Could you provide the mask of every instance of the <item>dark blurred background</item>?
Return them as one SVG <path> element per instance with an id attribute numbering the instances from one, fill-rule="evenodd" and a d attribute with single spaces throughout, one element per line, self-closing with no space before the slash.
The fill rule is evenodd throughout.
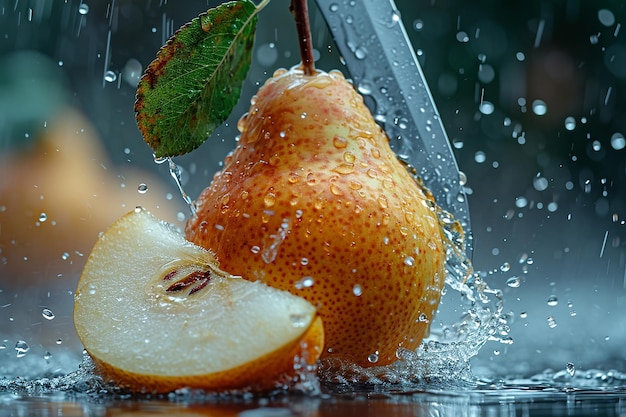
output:
<path id="1" fill-rule="evenodd" d="M 625 4 L 621 1 L 566 0 L 513 2 L 465 0 L 396 0 L 397 5 L 425 73 L 460 166 L 467 176 L 474 241 L 474 263 L 492 287 L 503 289 L 515 344 L 488 343 L 476 360 L 477 368 L 525 374 L 550 367 L 563 368 L 568 361 L 581 368 L 626 369 L 626 139 L 626 61 Z M 111 172 L 139 166 L 154 182 L 166 190 L 171 206 L 178 197 L 165 166 L 153 164 L 151 152 L 136 129 L 132 107 L 137 79 L 165 40 L 180 26 L 219 1 L 88 1 L 0 0 L 0 152 L 6 160 L 35 147 L 39 136 L 46 133 L 47 121 L 60 117 L 60 108 L 78 109 L 103 145 Z M 260 16 L 253 62 L 240 105 L 212 139 L 191 155 L 176 159 L 183 169 L 183 184 L 193 198 L 207 185 L 223 157 L 234 145 L 236 119 L 246 110 L 250 96 L 277 67 L 289 67 L 300 61 L 287 0 L 274 0 Z M 28 293 L 8 284 L 21 277 L 5 275 L 0 278 L 1 307 L 0 325 L 7 328 L 4 351 L 13 358 L 16 340 L 30 338 L 39 351 L 49 351 L 54 343 L 32 329 L 49 324 L 41 319 L 41 306 L 50 304 L 50 283 Z M 311 17 L 319 68 L 345 70 L 322 18 L 311 1 Z M 58 308 L 65 327 L 70 326 L 71 293 L 80 269 L 75 268 L 61 290 L 52 290 L 62 301 Z M 188 214 L 179 204 L 173 212 L 180 226 Z M 18 178 L 5 173 L 0 179 L 5 189 Z M 127 198 L 129 208 L 136 205 L 133 192 Z M 0 201 L 0 214 L 11 207 Z M 39 80 L 35 87 L 23 79 Z M 140 182 L 127 185 L 134 191 Z M 0 197 L 8 201 L 6 190 Z"/>

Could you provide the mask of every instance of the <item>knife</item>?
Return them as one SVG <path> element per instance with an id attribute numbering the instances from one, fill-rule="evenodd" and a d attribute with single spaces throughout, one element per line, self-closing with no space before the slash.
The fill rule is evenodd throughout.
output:
<path id="1" fill-rule="evenodd" d="M 372 111 L 376 120 L 382 124 L 399 158 L 416 169 L 417 174 L 432 193 L 440 207 L 454 216 L 461 224 L 466 236 L 466 253 L 471 258 L 470 214 L 463 181 L 445 130 L 422 70 L 393 0 L 315 0 L 331 32 L 337 47 L 355 85 Z"/>

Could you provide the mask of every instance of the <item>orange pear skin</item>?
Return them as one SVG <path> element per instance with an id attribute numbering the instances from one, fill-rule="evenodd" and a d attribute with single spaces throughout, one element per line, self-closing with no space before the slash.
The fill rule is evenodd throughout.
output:
<path id="1" fill-rule="evenodd" d="M 398 347 L 415 349 L 423 338 L 439 302 L 444 281 L 445 250 L 435 204 L 395 155 L 383 130 L 377 125 L 362 98 L 340 72 L 317 72 L 306 76 L 300 67 L 278 71 L 258 91 L 249 110 L 239 121 L 241 136 L 236 148 L 197 200 L 197 217 L 189 219 L 185 230 L 187 239 L 214 252 L 223 270 L 285 290 L 305 298 L 316 306 L 324 322 L 325 346 L 322 357 L 341 357 L 363 366 L 385 365 L 395 361 Z"/>

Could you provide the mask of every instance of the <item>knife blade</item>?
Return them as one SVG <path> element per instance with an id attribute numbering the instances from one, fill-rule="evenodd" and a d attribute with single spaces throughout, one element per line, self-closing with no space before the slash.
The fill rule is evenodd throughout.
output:
<path id="1" fill-rule="evenodd" d="M 393 0 L 315 0 L 330 30 L 343 60 L 357 89 L 365 98 L 376 120 L 382 124 L 399 158 L 416 169 L 418 175 L 433 194 L 439 206 L 451 214 L 461 223 L 466 235 L 466 253 L 471 257 L 470 213 L 461 173 L 460 172 L 443 124 L 419 62 Z"/>

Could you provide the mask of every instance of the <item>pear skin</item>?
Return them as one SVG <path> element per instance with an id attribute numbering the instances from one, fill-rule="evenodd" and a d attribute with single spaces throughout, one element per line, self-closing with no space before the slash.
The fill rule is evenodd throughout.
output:
<path id="1" fill-rule="evenodd" d="M 324 323 L 325 347 L 322 357 L 342 357 L 363 366 L 385 365 L 395 361 L 397 348 L 415 349 L 423 338 L 439 302 L 444 281 L 445 250 L 435 203 L 396 157 L 383 130 L 374 120 L 362 98 L 340 72 L 317 71 L 307 76 L 299 66 L 289 70 L 279 69 L 260 89 L 239 124 L 241 136 L 236 149 L 227 157 L 223 168 L 197 199 L 197 217 L 189 219 L 185 230 L 187 239 L 214 252 L 223 270 L 300 295 L 317 306 Z"/>

